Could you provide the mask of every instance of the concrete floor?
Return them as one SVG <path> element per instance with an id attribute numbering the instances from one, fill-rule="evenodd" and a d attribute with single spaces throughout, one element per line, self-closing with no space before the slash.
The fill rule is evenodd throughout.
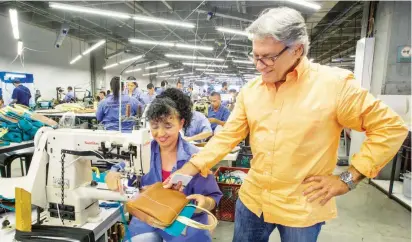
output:
<path id="1" fill-rule="evenodd" d="M 336 220 L 329 221 L 323 226 L 319 236 L 318 242 L 411 242 L 411 213 L 396 202 L 390 199 L 384 194 L 365 180 L 353 191 L 343 196 L 337 198 L 337 203 L 339 216 Z M 221 242 L 231 242 L 233 237 L 234 223 L 221 221 L 213 234 L 213 240 Z M 12 169 L 12 174 L 19 177 L 20 171 L 20 167 L 19 162 L 14 162 Z M 279 232 L 276 229 L 270 237 L 270 242 L 280 242 Z M 337 167 L 335 173 L 340 173 L 346 167 Z"/>
<path id="2" fill-rule="evenodd" d="M 396 202 L 390 199 L 384 194 L 376 188 L 368 184 L 366 180 L 355 189 L 355 190 L 343 196 L 337 198 L 337 202 L 339 217 L 326 223 L 322 228 L 319 237 L 318 242 L 411 242 L 411 213 Z M 231 242 L 233 237 L 234 223 L 221 221 L 213 234 L 214 241 L 225 242 Z M 275 229 L 270 238 L 269 242 L 280 242 L 279 232 Z"/>

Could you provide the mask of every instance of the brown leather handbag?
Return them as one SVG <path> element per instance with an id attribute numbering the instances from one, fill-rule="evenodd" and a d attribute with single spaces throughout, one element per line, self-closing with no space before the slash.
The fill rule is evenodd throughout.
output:
<path id="1" fill-rule="evenodd" d="M 193 206 L 211 215 L 214 220 L 211 225 L 205 225 L 197 222 L 186 217 L 180 216 L 179 215 L 182 211 L 189 203 L 189 201 L 184 194 L 178 191 L 164 188 L 162 183 L 158 182 L 150 186 L 139 195 L 135 200 L 127 202 L 126 205 L 127 211 L 141 221 L 142 221 L 153 227 L 163 229 L 170 226 L 176 220 L 188 226 L 200 229 L 211 230 L 215 228 L 217 224 L 217 218 L 207 210 L 191 204 L 188 206 Z"/>

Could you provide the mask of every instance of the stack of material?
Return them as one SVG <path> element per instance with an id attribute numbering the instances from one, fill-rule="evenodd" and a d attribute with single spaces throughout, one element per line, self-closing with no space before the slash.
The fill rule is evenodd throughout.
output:
<path id="1" fill-rule="evenodd" d="M 54 121 L 44 116 L 30 111 L 26 108 L 22 106 L 16 105 L 13 107 L 7 106 L 1 109 L 0 110 L 0 136 L 2 141 L 3 141 L 0 145 L 4 146 L 9 144 L 9 142 L 15 142 L 19 143 L 23 141 L 28 141 L 33 139 L 38 129 L 44 126 L 57 127 L 57 123 Z"/>
<path id="2" fill-rule="evenodd" d="M 62 103 L 64 104 L 60 104 L 56 106 L 55 105 L 55 109 L 62 112 L 69 112 L 82 113 L 86 113 L 95 112 L 95 110 L 93 109 L 85 108 L 82 104 L 76 103 Z"/>

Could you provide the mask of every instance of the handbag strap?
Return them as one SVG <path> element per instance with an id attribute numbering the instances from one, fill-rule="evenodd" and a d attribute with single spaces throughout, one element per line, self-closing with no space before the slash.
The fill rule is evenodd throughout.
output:
<path id="1" fill-rule="evenodd" d="M 212 230 L 217 226 L 218 222 L 217 218 L 208 210 L 200 207 L 193 204 L 189 204 L 186 206 L 191 206 L 196 208 L 197 209 L 201 210 L 212 217 L 213 220 L 211 224 L 203 224 L 196 221 L 192 219 L 182 216 L 178 216 L 176 220 L 180 222 L 185 225 L 195 228 L 203 230 Z"/>

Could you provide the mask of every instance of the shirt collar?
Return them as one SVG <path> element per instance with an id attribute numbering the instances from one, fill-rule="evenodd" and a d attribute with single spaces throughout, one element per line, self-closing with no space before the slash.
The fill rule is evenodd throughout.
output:
<path id="1" fill-rule="evenodd" d="M 191 157 L 191 155 L 188 150 L 186 146 L 187 145 L 179 133 L 177 148 L 177 161 L 188 161 Z M 152 149 L 154 150 L 155 154 L 160 155 L 160 147 L 156 141 L 154 139 L 152 142 Z"/>

